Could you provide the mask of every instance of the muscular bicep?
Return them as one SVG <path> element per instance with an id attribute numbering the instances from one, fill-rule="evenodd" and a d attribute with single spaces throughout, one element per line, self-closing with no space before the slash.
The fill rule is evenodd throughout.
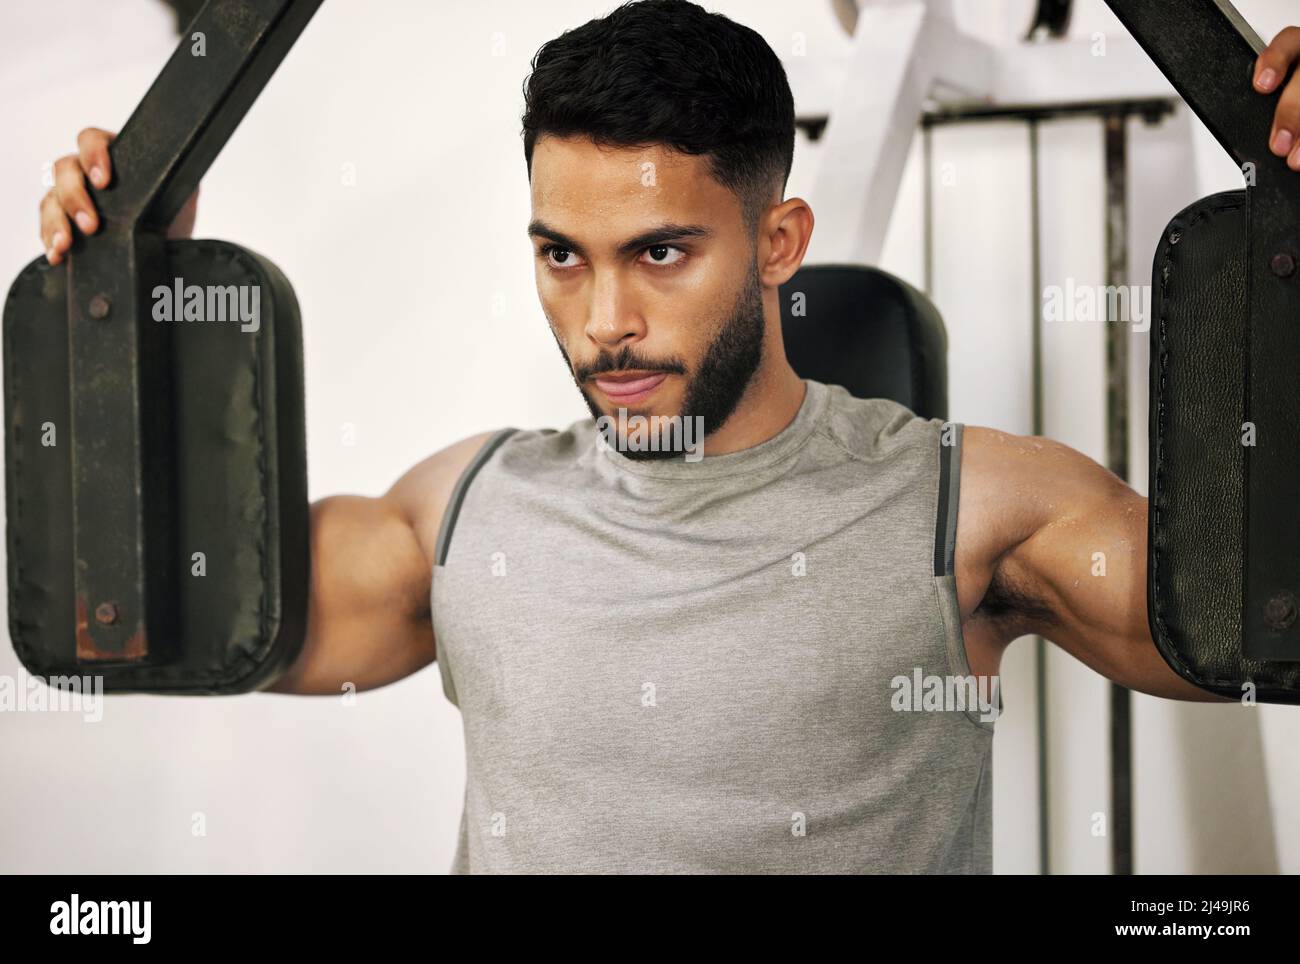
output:
<path id="1" fill-rule="evenodd" d="M 1045 637 L 1109 679 L 1139 691 L 1168 698 L 1214 701 L 1219 698 L 1183 680 L 1161 657 L 1149 632 L 1146 590 L 1147 500 L 1094 460 L 1058 442 L 1036 437 L 1018 437 L 988 429 L 968 428 L 963 433 L 962 489 L 957 546 L 959 568 L 964 562 L 969 586 L 963 606 L 974 638 L 992 637 L 1004 644 L 1017 636 L 1033 633 Z M 962 559 L 962 534 L 967 537 L 969 553 Z"/>
<path id="2" fill-rule="evenodd" d="M 430 567 L 411 521 L 392 499 L 336 496 L 318 501 L 311 508 L 312 567 L 306 640 L 300 656 L 273 688 L 277 691 L 310 694 L 339 693 L 350 682 L 358 691 L 380 686 L 408 675 L 435 659 L 435 645 L 428 604 Z"/>
<path id="3" fill-rule="evenodd" d="M 418 670 L 436 659 L 436 648 L 430 606 L 433 554 L 441 518 L 457 479 L 490 436 L 490 432 L 462 440 L 430 456 L 404 474 L 383 497 L 336 496 L 314 503 L 311 509 L 311 580 L 307 632 L 301 655 L 272 688 L 276 691 L 309 694 L 339 693 L 348 683 L 360 690 L 386 685 Z"/>

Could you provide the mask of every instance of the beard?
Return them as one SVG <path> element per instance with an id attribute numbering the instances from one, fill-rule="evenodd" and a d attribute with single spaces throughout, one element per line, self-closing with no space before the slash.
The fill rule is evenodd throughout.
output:
<path id="1" fill-rule="evenodd" d="M 557 345 L 593 418 L 598 420 L 606 414 L 583 384 L 594 375 L 625 370 L 641 370 L 686 375 L 688 379 L 680 416 L 684 418 L 700 418 L 705 437 L 718 431 L 735 411 L 762 360 L 764 321 L 761 285 L 755 263 L 730 312 L 718 329 L 696 370 L 692 372 L 680 358 L 652 359 L 639 354 L 627 347 L 616 353 L 602 353 L 596 361 L 575 371 L 567 353 L 557 337 Z M 679 458 L 682 453 L 669 449 L 640 451 L 624 447 L 622 454 L 634 461 Z"/>

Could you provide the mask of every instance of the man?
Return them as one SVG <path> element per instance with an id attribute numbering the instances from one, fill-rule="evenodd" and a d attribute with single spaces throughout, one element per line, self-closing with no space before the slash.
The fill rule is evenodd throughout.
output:
<path id="1" fill-rule="evenodd" d="M 777 290 L 801 265 L 814 225 L 807 202 L 783 198 L 794 146 L 793 101 L 780 61 L 756 32 L 681 0 L 643 0 L 566 33 L 541 48 L 527 83 L 524 124 L 538 293 L 558 346 L 593 416 L 561 431 L 497 431 L 461 440 L 414 467 L 380 498 L 333 496 L 312 506 L 312 586 L 307 642 L 276 691 L 321 694 L 385 685 L 437 660 L 445 692 L 463 711 L 469 775 L 454 871 L 869 871 L 990 872 L 991 739 L 999 700 L 988 686 L 1011 639 L 1040 633 L 1113 681 L 1152 695 L 1189 700 L 1215 699 L 1181 679 L 1159 656 L 1146 623 L 1146 502 L 1109 471 L 1060 443 L 919 418 L 897 404 L 798 377 L 784 357 Z M 42 206 L 42 232 L 51 264 L 68 251 L 72 217 L 85 233 L 99 227 L 82 179 L 110 184 L 109 133 L 84 130 Z M 678 429 L 704 424 L 704 452 L 641 449 L 650 429 L 628 430 L 618 416 L 679 416 Z M 1300 171 L 1300 83 L 1290 82 L 1277 112 L 1271 146 Z M 1258 60 L 1256 89 L 1273 92 L 1300 55 L 1300 29 L 1288 28 Z"/>

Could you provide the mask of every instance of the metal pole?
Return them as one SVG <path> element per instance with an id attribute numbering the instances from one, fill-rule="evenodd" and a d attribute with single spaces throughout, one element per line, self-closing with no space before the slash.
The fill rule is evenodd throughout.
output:
<path id="1" fill-rule="evenodd" d="M 1111 807 L 1112 872 L 1117 875 L 1130 875 L 1133 871 L 1131 712 L 1131 692 L 1113 682 L 1110 686 Z M 1127 112 L 1115 111 L 1105 116 L 1106 238 L 1106 282 L 1108 289 L 1128 284 L 1126 142 Z M 1129 419 L 1128 396 L 1129 362 L 1129 330 L 1124 319 L 1114 318 L 1105 323 L 1107 396 L 1106 401 L 1107 466 L 1125 482 L 1129 482 Z"/>
<path id="2" fill-rule="evenodd" d="M 1031 433 L 1037 436 L 1044 434 L 1041 317 L 1042 278 L 1041 269 L 1040 193 L 1038 118 L 1033 116 L 1027 120 L 1030 152 L 1030 208 L 1032 261 L 1031 322 L 1032 394 Z M 1036 694 L 1036 716 L 1039 870 L 1042 875 L 1050 874 L 1050 805 L 1047 743 L 1048 737 L 1048 700 L 1045 640 L 1040 636 L 1034 636 L 1034 670 Z"/>

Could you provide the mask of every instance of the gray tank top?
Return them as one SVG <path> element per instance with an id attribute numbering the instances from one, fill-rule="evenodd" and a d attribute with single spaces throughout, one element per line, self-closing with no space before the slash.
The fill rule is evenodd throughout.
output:
<path id="1" fill-rule="evenodd" d="M 603 444 L 590 417 L 563 430 L 498 431 L 462 475 L 445 510 L 433 571 L 432 612 L 444 693 L 462 711 L 468 776 L 453 873 L 824 872 L 991 873 L 991 745 L 999 698 L 979 702 L 965 655 L 953 571 L 962 426 L 919 418 L 893 401 L 855 399 L 843 388 L 810 381 L 798 416 L 776 436 L 747 450 L 695 460 L 635 461 Z"/>

